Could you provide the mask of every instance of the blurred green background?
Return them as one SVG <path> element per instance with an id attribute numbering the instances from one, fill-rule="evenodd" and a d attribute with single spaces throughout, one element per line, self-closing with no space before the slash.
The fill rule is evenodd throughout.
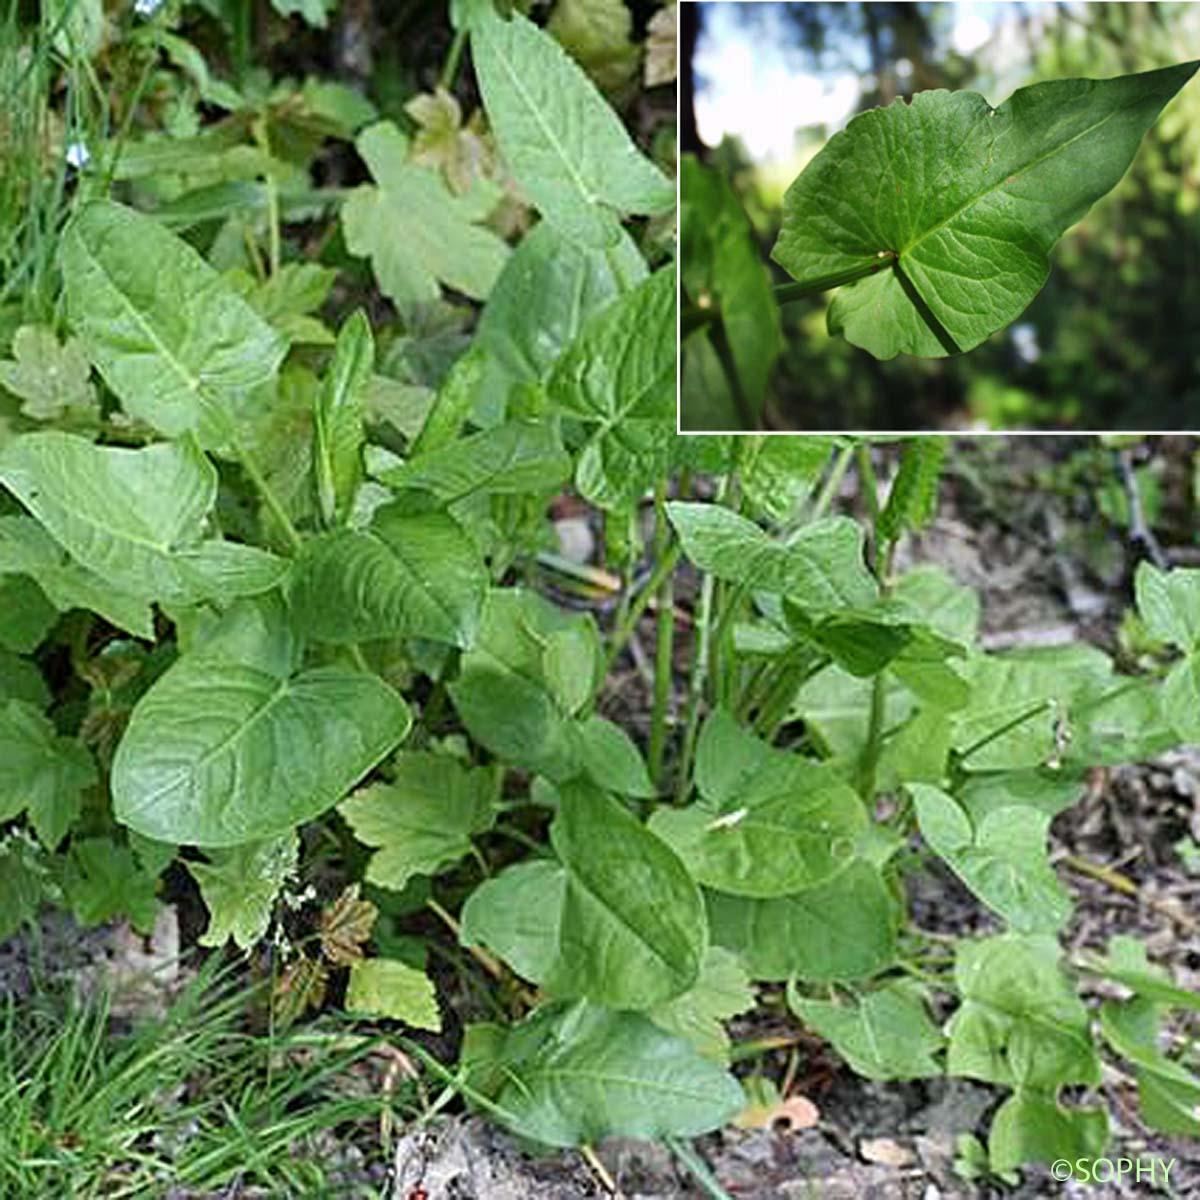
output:
<path id="1" fill-rule="evenodd" d="M 1018 321 L 967 355 L 931 361 L 904 356 L 883 363 L 825 332 L 826 295 L 793 302 L 783 309 L 783 350 L 771 380 L 764 423 L 776 429 L 924 429 L 1193 430 L 1200 427 L 1200 83 L 1193 81 L 1168 107 L 1146 138 L 1127 176 L 1055 248 L 1048 284 Z M 857 112 L 927 88 L 972 88 L 997 105 L 1018 87 L 1051 78 L 1112 76 L 1200 58 L 1200 3 L 733 3 L 683 4 L 680 149 L 693 152 L 731 180 L 752 222 L 764 264 L 778 231 L 783 191 L 829 138 Z M 787 277 L 771 264 L 776 283 Z"/>

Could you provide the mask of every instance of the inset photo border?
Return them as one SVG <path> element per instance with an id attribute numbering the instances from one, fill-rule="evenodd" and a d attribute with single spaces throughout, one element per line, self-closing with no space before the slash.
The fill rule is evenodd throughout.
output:
<path id="1" fill-rule="evenodd" d="M 680 350 L 679 432 L 1155 432 L 1194 429 L 1200 405 L 1200 161 L 1200 5 L 1096 3 L 745 3 L 705 0 L 680 7 Z"/>

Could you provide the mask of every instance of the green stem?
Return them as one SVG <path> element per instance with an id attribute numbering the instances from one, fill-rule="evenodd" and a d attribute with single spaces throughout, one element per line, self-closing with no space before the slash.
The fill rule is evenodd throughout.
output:
<path id="1" fill-rule="evenodd" d="M 694 627 L 694 657 L 689 684 L 685 732 L 676 785 L 676 802 L 682 804 L 689 790 L 691 767 L 698 731 L 703 690 L 708 671 L 710 640 L 709 634 L 711 621 L 715 580 L 713 575 L 706 573 L 703 578 L 699 604 Z"/>
<path id="2" fill-rule="evenodd" d="M 699 328 L 719 320 L 721 312 L 715 307 L 706 305 L 704 306 L 690 306 L 684 309 L 680 317 L 680 328 L 681 340 L 685 339 Z"/>
<path id="3" fill-rule="evenodd" d="M 686 724 L 676 783 L 676 802 L 681 805 L 690 787 L 691 766 L 697 739 L 704 688 L 708 678 L 710 663 L 715 577 L 706 571 L 702 578 L 699 602 L 693 629 L 693 659 L 688 691 Z M 735 461 L 728 474 L 721 479 L 714 501 L 717 505 L 725 504 L 733 491 L 741 452 L 740 446 Z"/>
<path id="4" fill-rule="evenodd" d="M 731 346 L 729 342 L 724 322 L 718 319 L 712 326 L 710 333 L 710 341 L 716 353 L 734 401 L 743 430 L 758 429 L 759 421 L 743 388 Z"/>
<path id="5" fill-rule="evenodd" d="M 244 86 L 250 62 L 251 40 L 251 28 L 254 15 L 254 3 L 250 0 L 243 0 L 243 2 L 232 6 L 232 18 L 233 32 L 232 43 L 234 71 L 240 88 Z"/>
<path id="6" fill-rule="evenodd" d="M 743 580 L 734 585 L 725 587 L 718 606 L 719 615 L 714 628 L 713 639 L 716 651 L 714 662 L 714 672 L 720 671 L 716 676 L 719 703 L 726 706 L 731 704 L 737 681 L 737 659 L 732 640 L 733 623 L 741 611 L 744 600 L 751 589 L 752 581 Z"/>
<path id="7" fill-rule="evenodd" d="M 828 510 L 839 489 L 855 453 L 855 446 L 853 442 L 849 442 L 840 448 L 823 486 L 814 504 L 811 515 L 811 520 L 816 521 L 822 518 Z"/>
<path id="8" fill-rule="evenodd" d="M 750 713 L 756 709 L 771 666 L 770 661 L 763 661 L 753 667 L 749 676 L 742 684 L 735 709 L 735 714 L 740 722 L 745 723 Z"/>
<path id="9" fill-rule="evenodd" d="M 148 85 L 158 57 L 159 44 L 156 25 L 153 48 L 140 76 L 124 115 L 107 162 L 99 191 L 100 195 L 107 195 L 118 162 L 131 128 L 138 107 Z"/>
<path id="10" fill-rule="evenodd" d="M 780 667 L 765 697 L 754 722 L 755 731 L 768 743 L 772 743 L 786 719 L 797 690 L 807 677 L 810 669 L 809 664 L 785 662 Z"/>
<path id="11" fill-rule="evenodd" d="M 886 690 L 885 674 L 881 671 L 873 677 L 870 703 L 867 736 L 859 764 L 859 793 L 865 804 L 870 806 L 874 798 L 878 763 L 882 746 L 882 731 L 885 712 Z"/>
<path id="12" fill-rule="evenodd" d="M 278 498 L 260 470 L 250 451 L 238 447 L 239 461 L 259 493 L 271 514 L 286 538 L 292 551 L 297 552 L 302 544 L 302 539 Z"/>
<path id="13" fill-rule="evenodd" d="M 403 1036 L 396 1036 L 395 1041 L 410 1055 L 422 1063 L 426 1069 L 448 1087 L 456 1091 L 502 1124 L 513 1126 L 517 1124 L 517 1118 L 465 1082 L 465 1071 L 460 1067 L 460 1074 L 454 1074 L 417 1042 Z"/>
<path id="14" fill-rule="evenodd" d="M 625 608 L 611 636 L 605 671 L 606 676 L 624 648 L 649 604 L 661 587 L 664 580 L 670 577 L 681 554 L 681 545 L 675 541 L 659 560 L 645 585 Z"/>
<path id="15" fill-rule="evenodd" d="M 870 807 L 875 796 L 878 765 L 884 741 L 884 722 L 886 715 L 886 675 L 881 671 L 873 677 L 868 721 L 867 738 L 860 761 L 859 792 L 865 804 Z"/>
<path id="16" fill-rule="evenodd" d="M 264 114 L 254 124 L 254 135 L 256 143 L 267 160 L 264 171 L 267 190 L 269 253 L 269 264 L 270 274 L 273 278 L 279 273 L 281 266 L 281 241 L 278 187 L 271 160 L 271 148 Z"/>
<path id="17" fill-rule="evenodd" d="M 870 807 L 875 795 L 878 764 L 882 748 L 884 723 L 886 711 L 886 677 L 881 670 L 873 678 L 866 740 L 859 762 L 858 789 L 865 805 Z M 877 533 L 880 511 L 877 480 L 867 443 L 863 442 L 857 446 L 860 482 L 866 500 L 871 523 L 872 535 L 870 566 L 876 578 L 881 596 L 887 595 L 895 542 L 891 541 L 880 547 Z"/>
<path id="18" fill-rule="evenodd" d="M 867 504 L 867 515 L 873 532 L 880 514 L 877 480 L 870 454 L 870 448 L 868 442 L 861 442 L 855 445 L 856 460 L 858 465 L 859 483 Z"/>
<path id="19" fill-rule="evenodd" d="M 665 1140 L 666 1144 L 676 1157 L 691 1173 L 698 1183 L 712 1200 L 733 1200 L 732 1196 L 724 1189 L 711 1170 L 689 1142 L 683 1139 L 669 1136 Z"/>
<path id="20" fill-rule="evenodd" d="M 438 88 L 448 91 L 452 89 L 455 82 L 467 36 L 467 30 L 464 25 L 456 31 L 442 68 L 438 82 Z"/>
<path id="21" fill-rule="evenodd" d="M 875 260 L 863 263 L 854 268 L 834 273 L 805 282 L 791 282 L 774 286 L 773 295 L 777 304 L 781 306 L 807 296 L 821 293 L 876 273 L 884 266 L 896 262 L 897 256 L 893 251 L 881 251 Z M 690 333 L 703 326 L 720 320 L 720 310 L 716 305 L 689 305 L 681 313 L 681 336 L 686 338 Z"/>
<path id="22" fill-rule="evenodd" d="M 820 293 L 855 281 L 878 272 L 883 267 L 896 261 L 897 255 L 891 251 L 881 251 L 875 260 L 866 262 L 854 268 L 834 273 L 805 282 L 792 282 L 775 286 L 772 291 L 776 302 L 782 305 L 807 296 Z"/>
<path id="23" fill-rule="evenodd" d="M 1047 699 L 1037 703 L 1025 712 L 1012 719 L 997 729 L 987 734 L 965 749 L 958 756 L 958 761 L 962 762 L 988 745 L 1029 720 L 1053 708 L 1055 703 L 1053 699 Z"/>
<path id="24" fill-rule="evenodd" d="M 650 777 L 660 787 L 665 745 L 668 711 L 671 697 L 674 639 L 674 601 L 673 572 L 668 572 L 662 578 L 657 590 L 657 612 L 654 695 L 648 750 Z M 656 526 L 655 531 L 655 548 L 658 561 L 666 559 L 670 538 L 670 529 L 666 514 L 666 479 L 659 481 L 655 497 Z"/>

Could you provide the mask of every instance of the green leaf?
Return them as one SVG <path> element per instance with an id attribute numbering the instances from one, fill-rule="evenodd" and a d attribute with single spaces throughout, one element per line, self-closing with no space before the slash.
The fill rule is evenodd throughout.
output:
<path id="1" fill-rule="evenodd" d="M 866 811 L 854 790 L 829 767 L 767 746 L 739 727 L 730 713 L 718 709 L 706 720 L 697 751 L 697 781 L 703 799 L 687 808 L 660 807 L 649 827 L 676 851 L 699 883 L 722 892 L 757 898 L 779 897 L 824 883 L 852 864 L 857 840 L 867 827 Z"/>
<path id="2" fill-rule="evenodd" d="M 954 714 L 954 748 L 964 755 L 962 765 L 969 771 L 1002 770 L 1037 767 L 1054 760 L 1061 750 L 1059 732 L 1069 724 L 1073 710 L 1081 702 L 1094 699 L 1112 684 L 1112 665 L 1106 654 L 1083 642 L 1062 645 L 1024 648 L 999 654 L 972 653 L 960 668 L 971 689 L 969 704 Z"/>
<path id="3" fill-rule="evenodd" d="M 459 356 L 446 372 L 433 400 L 427 408 L 414 433 L 410 433 L 399 426 L 411 443 L 413 456 L 431 453 L 449 446 L 458 438 L 471 415 L 488 357 L 487 352 L 476 343 Z"/>
<path id="4" fill-rule="evenodd" d="M 637 71 L 640 59 L 640 49 L 631 42 L 632 14 L 623 0 L 558 0 L 545 28 L 583 68 L 594 82 L 607 93 L 620 93 L 626 88 Z"/>
<path id="5" fill-rule="evenodd" d="M 374 343 L 370 326 L 364 314 L 359 309 L 343 324 L 313 412 L 313 464 L 319 511 L 326 524 L 344 523 L 362 475 L 363 415 L 364 397 L 374 366 Z"/>
<path id="6" fill-rule="evenodd" d="M 82 344 L 76 338 L 70 338 L 61 346 L 53 330 L 43 326 L 27 325 L 17 329 L 12 341 L 13 360 L 0 361 L 0 384 L 22 400 L 21 413 L 36 420 L 55 420 L 72 409 L 96 413 L 96 393 L 89 380 L 90 366 Z"/>
<path id="7" fill-rule="evenodd" d="M 838 292 L 829 311 L 829 328 L 882 360 L 903 353 L 934 357 L 970 350 L 1017 318 L 1041 288 L 1049 272 L 1049 253 L 1058 239 L 1119 181 L 1160 110 L 1191 77 L 1199 64 L 1192 63 L 1106 80 L 1057 80 L 1022 88 L 995 110 L 978 93 L 930 90 L 859 115 L 812 160 L 785 195 L 781 233 L 772 255 L 798 282 L 818 289 L 857 279 Z"/>
<path id="8" fill-rule="evenodd" d="M 411 1027 L 438 1033 L 442 1028 L 435 987 L 424 972 L 397 960 L 382 958 L 363 958 L 350 967 L 345 1006 L 348 1011 L 369 1015 L 389 1017 Z"/>
<path id="9" fill-rule="evenodd" d="M 946 450 L 946 438 L 923 436 L 906 440 L 903 447 L 901 464 L 876 525 L 876 535 L 881 542 L 893 542 L 905 530 L 918 531 L 933 517 L 937 503 L 937 491 Z"/>
<path id="10" fill-rule="evenodd" d="M 253 290 L 246 292 L 246 298 L 253 308 L 294 344 L 333 345 L 335 338 L 321 321 L 312 316 L 326 300 L 337 275 L 335 270 L 310 262 L 291 262 L 283 265 L 277 272 L 261 282 L 253 284 Z M 251 283 L 253 278 L 247 275 L 246 280 Z"/>
<path id="11" fill-rule="evenodd" d="M 945 780 L 950 747 L 951 728 L 943 712 L 931 707 L 913 714 L 884 744 L 878 764 L 878 785 L 881 791 L 893 791 L 905 784 L 922 783 L 941 785 Z"/>
<path id="12" fill-rule="evenodd" d="M 1053 818 L 1078 802 L 1083 784 L 1077 775 L 1045 770 L 1000 771 L 971 775 L 956 793 L 958 801 L 976 823 L 981 821 L 990 810 L 1008 805 L 1033 808 Z"/>
<path id="13" fill-rule="evenodd" d="M 297 556 L 288 587 L 289 602 L 299 629 L 318 640 L 344 644 L 385 637 L 422 637 L 456 646 L 469 646 L 474 638 L 487 586 L 487 572 L 477 545 L 455 520 L 441 511 L 408 516 L 394 503 L 377 511 L 367 530 L 342 530 L 307 539 Z"/>
<path id="14" fill-rule="evenodd" d="M 42 903 L 54 897 L 55 893 L 47 866 L 46 857 L 30 839 L 17 835 L 6 837 L 0 844 L 0 942 L 6 941 L 18 931 L 23 924 L 34 920 Z"/>
<path id="15" fill-rule="evenodd" d="M 1144 946 L 1134 938 L 1122 935 L 1111 938 L 1108 958 L 1087 964 L 1089 970 L 1095 971 L 1123 984 L 1140 995 L 1163 1004 L 1181 1006 L 1200 1012 L 1200 993 L 1175 986 L 1166 971 L 1148 962 Z"/>
<path id="16" fill-rule="evenodd" d="M 695 984 L 686 992 L 650 1010 L 647 1014 L 656 1025 L 681 1037 L 706 1058 L 724 1064 L 729 1063 L 729 1039 L 721 1022 L 753 1008 L 756 998 L 755 991 L 737 955 L 721 947 L 710 945 Z"/>
<path id="17" fill-rule="evenodd" d="M 0 479 L 78 564 L 129 596 L 188 605 L 207 598 L 223 600 L 268 591 L 282 579 L 288 563 L 259 549 L 237 543 L 202 539 L 206 518 L 216 501 L 217 475 L 211 463 L 191 440 L 151 445 L 139 450 L 99 446 L 67 433 L 47 432 L 22 435 L 0 452 Z M 123 604 L 120 615 L 131 616 Z"/>
<path id="18" fill-rule="evenodd" d="M 19 653 L 28 653 L 36 649 L 56 622 L 58 614 L 38 584 L 31 578 L 21 575 L 5 577 L 0 564 L 0 648 Z"/>
<path id="19" fill-rule="evenodd" d="M 1190 654 L 1172 666 L 1163 682 L 1160 695 L 1163 714 L 1180 739 L 1187 741 L 1194 741 L 1200 738 L 1200 654 L 1194 655 Z"/>
<path id="20" fill-rule="evenodd" d="M 980 615 L 980 598 L 975 589 L 957 583 L 945 568 L 935 565 L 921 565 L 906 572 L 892 585 L 891 602 L 910 611 L 914 618 L 926 623 L 933 631 L 964 646 L 971 646 L 976 640 Z"/>
<path id="21" fill-rule="evenodd" d="M 135 929 L 142 934 L 148 934 L 153 930 L 159 906 L 155 897 L 156 879 L 139 866 L 130 848 L 103 837 L 82 839 L 73 838 L 64 872 L 64 890 L 75 920 L 86 926 L 98 925 L 119 916 L 127 916 Z"/>
<path id="22" fill-rule="evenodd" d="M 553 224 L 542 221 L 523 237 L 490 292 L 476 331 L 474 344 L 485 352 L 482 376 L 473 400 L 480 422 L 490 424 L 506 415 L 509 395 L 515 384 L 540 382 L 589 317 L 647 278 L 646 264 L 629 235 L 621 228 L 614 246 L 599 248 L 582 245 Z"/>
<path id="23" fill-rule="evenodd" d="M 74 739 L 59 736 L 50 721 L 31 705 L 21 700 L 13 699 L 0 705 L 0 822 L 7 821 L 25 812 L 41 843 L 48 851 L 56 848 L 81 811 L 81 793 L 97 781 L 96 769 L 91 754 Z"/>
<path id="24" fill-rule="evenodd" d="M 589 1003 L 542 1008 L 506 1032 L 488 1068 L 498 1068 L 504 1082 L 495 1098 L 501 1116 L 518 1134 L 552 1146 L 590 1145 L 609 1135 L 653 1139 L 669 1136 L 691 1137 L 719 1127 L 744 1106 L 744 1093 L 734 1077 L 695 1051 L 686 1041 L 661 1029 L 640 1013 L 615 1012 Z"/>
<path id="25" fill-rule="evenodd" d="M 953 797 L 933 786 L 912 782 L 906 786 L 913 799 L 921 832 L 929 846 L 946 862 L 978 898 L 1003 917 L 1019 933 L 1055 933 L 1071 915 L 1072 903 L 1047 860 L 1046 848 L 1051 815 L 1026 806 L 1005 805 L 988 810 L 975 825 Z"/>
<path id="26" fill-rule="evenodd" d="M 588 246 L 611 245 L 616 240 L 614 212 L 651 215 L 669 210 L 676 201 L 671 183 L 638 151 L 618 117 L 581 70 L 550 37 L 519 13 L 505 21 L 487 4 L 474 7 L 471 27 L 472 55 L 482 97 L 500 152 L 518 185 L 542 214 L 569 236 Z"/>
<path id="27" fill-rule="evenodd" d="M 496 786 L 494 772 L 481 768 L 472 769 L 449 757 L 426 752 L 398 755 L 391 782 L 367 787 L 341 803 L 338 810 L 361 843 L 378 848 L 369 861 L 364 875 L 365 881 L 401 892 L 415 874 L 433 875 L 470 853 L 472 836 L 486 831 L 495 820 L 491 805 Z"/>
<path id="28" fill-rule="evenodd" d="M 1180 1063 L 1169 1058 L 1159 1047 L 1159 1030 L 1162 1006 L 1148 997 L 1139 996 L 1124 1002 L 1108 1000 L 1101 1006 L 1100 1025 L 1102 1034 L 1116 1053 L 1134 1065 L 1138 1087 L 1142 1118 L 1154 1128 L 1169 1135 L 1200 1136 L 1200 1080 Z"/>
<path id="29" fill-rule="evenodd" d="M 599 636 L 590 615 L 566 612 L 533 592 L 508 588 L 489 591 L 474 646 L 462 657 L 458 678 L 447 687 L 459 716 L 470 735 L 500 759 L 562 782 L 580 772 L 580 749 L 573 717 L 581 695 L 589 697 L 595 686 L 600 653 Z M 570 650 L 564 661 L 574 664 L 569 676 L 562 678 L 553 669 L 555 661 L 563 658 L 564 647 Z"/>
<path id="30" fill-rule="evenodd" d="M 659 270 L 620 299 L 591 317 L 561 356 L 547 379 L 547 391 L 552 401 L 563 413 L 583 421 L 586 439 L 579 453 L 575 482 L 583 495 L 602 508 L 621 508 L 635 501 L 665 470 L 674 417 L 676 388 L 675 271 L 671 266 Z"/>
<path id="31" fill-rule="evenodd" d="M 833 440 L 811 434 L 801 437 L 776 437 L 756 439 L 747 443 L 739 461 L 739 474 L 744 498 L 751 511 L 769 521 L 782 522 L 794 516 L 798 507 L 812 492 L 829 461 Z"/>
<path id="32" fill-rule="evenodd" d="M 709 942 L 700 892 L 675 854 L 618 803 L 593 786 L 576 783 L 562 787 L 560 810 L 551 828 L 551 842 L 567 873 L 559 936 L 559 960 L 547 986 L 559 995 L 580 996 L 618 1008 L 643 1009 L 667 1001 L 693 986 Z"/>
<path id="33" fill-rule="evenodd" d="M 254 393 L 272 382 L 288 346 L 193 248 L 149 217 L 109 201 L 92 201 L 79 210 L 63 234 L 61 257 L 69 316 L 95 365 L 129 414 L 171 437 L 193 430 L 204 448 L 226 447 L 236 420 L 246 415 Z"/>
<path id="34" fill-rule="evenodd" d="M 296 871 L 299 840 L 292 831 L 278 838 L 249 843 L 224 850 L 209 850 L 209 862 L 185 861 L 185 865 L 198 884 L 209 915 L 208 927 L 198 940 L 201 945 L 220 949 L 231 936 L 240 950 L 249 950 L 266 935 L 275 903 L 281 890 Z"/>
<path id="35" fill-rule="evenodd" d="M 1065 1084 L 1098 1084 L 1101 1070 L 1090 1032 L 1089 1014 L 1058 965 L 1059 949 L 1053 937 L 1010 934 L 958 943 L 954 975 L 963 1002 L 946 1027 L 950 1038 L 947 1065 L 949 1073 L 1012 1086 L 1052 1089 Z"/>
<path id="36" fill-rule="evenodd" d="M 785 897 L 763 900 L 706 892 L 712 941 L 741 955 L 753 979 L 780 981 L 793 977 L 816 982 L 844 981 L 867 977 L 890 966 L 895 954 L 895 923 L 888 891 L 878 870 L 861 859 L 826 883 Z"/>
<path id="37" fill-rule="evenodd" d="M 442 283 L 474 299 L 486 298 L 510 254 L 507 246 L 494 232 L 480 225 L 501 198 L 497 186 L 479 179 L 463 194 L 452 193 L 440 173 L 409 161 L 409 141 L 392 122 L 382 121 L 360 132 L 355 143 L 376 184 L 356 187 L 342 206 L 342 224 L 347 247 L 352 254 L 370 258 L 381 290 L 403 309 L 440 299 Z"/>
<path id="38" fill-rule="evenodd" d="M 828 518 L 805 526 L 786 543 L 772 539 L 754 523 L 720 505 L 677 501 L 668 503 L 668 515 L 682 543 L 685 554 L 696 566 L 720 579 L 747 585 L 757 591 L 785 594 L 798 608 L 818 612 L 869 606 L 877 597 L 877 587 L 865 565 L 862 527 L 844 517 Z"/>
<path id="39" fill-rule="evenodd" d="M 908 979 L 887 984 L 848 1002 L 822 1001 L 801 996 L 791 984 L 788 989 L 788 1005 L 799 1020 L 829 1042 L 857 1074 L 878 1080 L 905 1080 L 941 1075 L 943 1069 L 933 1056 L 941 1049 L 944 1039 L 930 1018 L 922 989 Z"/>
<path id="40" fill-rule="evenodd" d="M 854 676 L 832 664 L 808 679 L 798 690 L 788 716 L 788 720 L 803 720 L 810 737 L 834 760 L 843 763 L 857 763 L 866 744 L 874 680 Z M 884 700 L 884 729 L 896 728 L 912 714 L 913 699 L 908 691 L 885 675 Z"/>
<path id="41" fill-rule="evenodd" d="M 1049 1163 L 1061 1159 L 1073 1163 L 1079 1159 L 1094 1160 L 1103 1153 L 1108 1141 L 1108 1123 L 1106 1111 L 1099 1107 L 1068 1109 L 1058 1102 L 1054 1094 L 1035 1089 L 1021 1088 L 1000 1106 L 993 1119 L 989 1139 L 989 1161 L 991 1170 L 997 1173 L 1035 1162 Z"/>
<path id="42" fill-rule="evenodd" d="M 1135 592 L 1138 611 L 1150 635 L 1190 654 L 1200 643 L 1200 570 L 1188 569 L 1160 570 L 1148 562 L 1142 562 L 1135 573 Z"/>
<path id="43" fill-rule="evenodd" d="M 8 573 L 29 575 L 60 613 L 75 608 L 87 608 L 122 629 L 149 642 L 154 636 L 154 620 L 146 596 L 129 593 L 75 562 L 32 517 L 0 517 L 0 576 Z"/>
<path id="44" fill-rule="evenodd" d="M 572 461 L 564 450 L 557 429 L 544 421 L 516 420 L 456 440 L 430 452 L 417 454 L 403 463 L 379 474 L 380 481 L 396 490 L 426 493 L 441 504 L 452 505 L 479 495 L 517 495 L 555 490 L 570 476 Z"/>
<path id="45" fill-rule="evenodd" d="M 566 873 L 562 865 L 552 860 L 532 858 L 516 864 L 480 884 L 471 894 L 462 909 L 459 939 L 464 946 L 485 946 L 500 957 L 520 976 L 538 985 L 544 984 L 553 971 L 558 958 L 559 922 L 566 887 Z"/>
<path id="46" fill-rule="evenodd" d="M 397 693 L 377 677 L 337 667 L 316 667 L 291 675 L 289 663 L 281 662 L 271 625 L 258 641 L 249 632 L 239 641 L 212 644 L 185 654 L 139 699 L 114 759 L 111 784 L 116 818 L 145 836 L 180 844 L 223 847 L 280 836 L 333 807 L 353 785 L 399 743 L 412 723 L 408 707 Z"/>
<path id="47" fill-rule="evenodd" d="M 575 733 L 578 759 L 585 773 L 611 791 L 628 796 L 651 797 L 657 794 L 641 754 L 627 732 L 617 725 L 596 713 L 576 724 Z"/>
<path id="48" fill-rule="evenodd" d="M 782 346 L 779 307 L 772 293 L 770 276 L 762 261 L 753 229 L 731 184 L 722 174 L 701 164 L 692 154 L 682 155 L 680 186 L 680 234 L 683 284 L 694 304 L 719 309 L 740 388 L 751 411 L 743 415 L 732 405 L 719 423 L 684 409 L 680 415 L 685 429 L 740 428 L 748 417 L 759 421 L 768 380 Z M 804 446 L 808 438 L 768 440 Z"/>
<path id="49" fill-rule="evenodd" d="M 20 700 L 40 711 L 49 705 L 51 697 L 43 676 L 35 663 L 0 647 L 0 705 L 10 700 Z"/>

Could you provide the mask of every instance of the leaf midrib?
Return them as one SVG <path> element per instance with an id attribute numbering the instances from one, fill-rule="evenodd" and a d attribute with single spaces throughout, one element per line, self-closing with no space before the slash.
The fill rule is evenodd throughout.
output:
<path id="1" fill-rule="evenodd" d="M 707 1099 L 710 1092 L 699 1089 L 695 1090 L 663 1083 L 657 1080 L 586 1068 L 572 1068 L 547 1066 L 530 1072 L 528 1078 L 532 1082 L 542 1079 L 549 1081 L 557 1079 L 573 1079 L 592 1080 L 602 1084 L 614 1084 L 656 1091 L 664 1094 L 702 1100 Z"/>
<path id="2" fill-rule="evenodd" d="M 910 254 L 925 240 L 958 218 L 965 211 L 1012 181 L 1063 150 L 1080 139 L 1093 133 L 1117 115 L 1126 111 L 1132 103 L 1112 110 L 1103 116 L 1100 120 L 1052 147 L 1029 162 L 1005 174 L 1003 180 L 977 193 L 965 201 L 943 220 L 922 233 L 899 252 L 899 260 Z"/>
<path id="3" fill-rule="evenodd" d="M 630 934 L 637 943 L 641 946 L 668 972 L 672 979 L 677 979 L 681 975 L 680 966 L 672 962 L 635 927 L 620 910 L 612 906 L 601 893 L 594 889 L 573 865 L 566 864 L 568 883 L 575 882 L 584 897 L 597 906 L 615 923 Z M 682 973 L 686 974 L 686 966 Z"/>
<path id="4" fill-rule="evenodd" d="M 76 231 L 76 239 L 85 255 L 141 329 L 184 382 L 188 391 L 208 402 L 209 398 L 203 391 L 203 382 L 200 376 L 192 374 L 174 352 L 165 344 L 152 325 L 148 322 L 106 269 L 101 259 L 94 254 L 82 234 Z"/>
<path id="5" fill-rule="evenodd" d="M 294 679 L 285 678 L 267 695 L 245 721 L 240 723 L 214 746 L 173 774 L 163 786 L 147 795 L 146 799 L 138 808 L 143 811 L 153 806 L 164 796 L 174 791 L 182 784 L 193 784 L 196 777 L 219 755 L 225 752 L 231 744 L 245 736 L 290 689 Z M 254 671 L 254 675 L 269 678 L 264 672 Z"/>
<path id="6" fill-rule="evenodd" d="M 565 146 L 542 115 L 540 108 L 523 85 L 518 75 L 512 70 L 507 58 L 488 37 L 494 59 L 509 80 L 512 87 L 532 115 L 534 122 L 539 128 L 555 153 L 561 160 L 569 176 L 589 209 L 594 209 L 598 203 L 599 198 L 591 192 L 566 150 Z"/>
<path id="7" fill-rule="evenodd" d="M 426 598 L 429 607 L 440 614 L 447 621 L 449 628 L 454 635 L 461 636 L 463 632 L 459 618 L 448 602 L 444 601 L 432 583 L 419 573 L 412 564 L 411 560 L 403 555 L 399 547 L 377 529 L 369 528 L 362 532 L 386 552 L 389 558 L 396 563 L 402 575 L 410 581 L 410 588 Z"/>

